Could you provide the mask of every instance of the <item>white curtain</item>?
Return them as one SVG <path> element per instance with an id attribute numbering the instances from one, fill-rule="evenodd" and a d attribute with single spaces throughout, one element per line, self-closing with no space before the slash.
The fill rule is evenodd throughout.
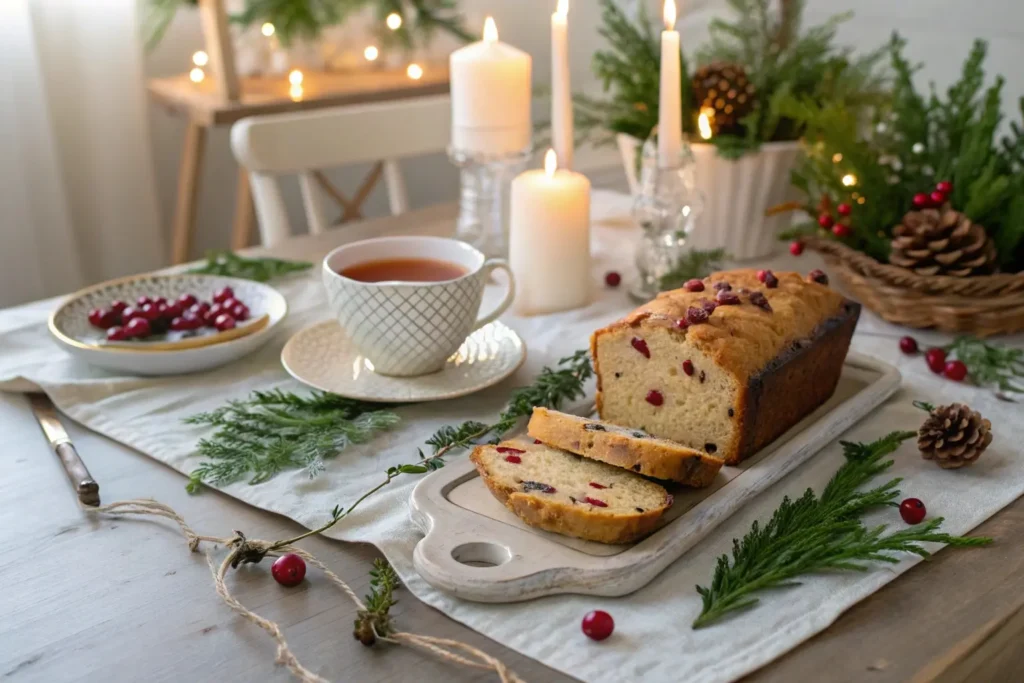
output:
<path id="1" fill-rule="evenodd" d="M 0 0 L 0 307 L 62 293 L 95 281 L 158 267 L 165 262 L 165 248 L 160 223 L 145 99 L 141 46 L 137 36 L 136 3 L 131 0 Z"/>

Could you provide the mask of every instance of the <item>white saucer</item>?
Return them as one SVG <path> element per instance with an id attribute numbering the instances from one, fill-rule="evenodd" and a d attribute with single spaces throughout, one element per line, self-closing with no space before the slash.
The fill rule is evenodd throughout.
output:
<path id="1" fill-rule="evenodd" d="M 372 365 L 351 343 L 336 321 L 325 321 L 303 329 L 289 340 L 282 351 L 282 364 L 293 378 L 311 387 L 351 398 L 375 402 L 398 403 L 433 401 L 457 398 L 489 387 L 512 375 L 527 357 L 525 344 L 515 332 L 500 322 L 491 323 L 472 333 L 440 372 L 416 377 L 389 377 L 373 372 Z"/>

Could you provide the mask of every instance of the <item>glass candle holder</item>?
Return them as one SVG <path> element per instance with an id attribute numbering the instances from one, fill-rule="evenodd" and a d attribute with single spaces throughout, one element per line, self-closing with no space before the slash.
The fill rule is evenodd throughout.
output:
<path id="1" fill-rule="evenodd" d="M 448 148 L 449 159 L 460 169 L 460 204 L 455 237 L 474 246 L 490 258 L 507 258 L 509 242 L 509 190 L 512 179 L 526 168 L 532 153 L 532 147 L 507 155 L 494 156 Z"/>

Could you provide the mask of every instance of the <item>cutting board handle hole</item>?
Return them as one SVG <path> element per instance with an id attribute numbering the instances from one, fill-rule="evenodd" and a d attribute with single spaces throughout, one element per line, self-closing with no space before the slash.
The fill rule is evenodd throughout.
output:
<path id="1" fill-rule="evenodd" d="M 511 550 L 502 545 L 488 542 L 472 542 L 459 545 L 453 549 L 451 554 L 453 559 L 460 563 L 468 566 L 481 568 L 496 567 L 508 562 L 512 556 Z"/>

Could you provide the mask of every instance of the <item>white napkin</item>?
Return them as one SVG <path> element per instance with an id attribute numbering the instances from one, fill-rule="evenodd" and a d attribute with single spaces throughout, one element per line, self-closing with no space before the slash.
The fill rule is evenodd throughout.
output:
<path id="1" fill-rule="evenodd" d="M 710 582 L 716 559 L 757 520 L 766 520 L 785 495 L 799 495 L 809 486 L 819 491 L 843 461 L 838 444 L 832 445 L 746 507 L 639 592 L 617 599 L 582 596 L 555 596 L 520 604 L 486 605 L 457 600 L 428 586 L 415 572 L 410 558 L 420 534 L 408 519 L 407 500 L 419 477 L 401 477 L 369 500 L 327 536 L 343 540 L 371 542 L 384 552 L 413 594 L 460 622 L 551 667 L 585 681 L 731 681 L 755 670 L 828 626 L 841 613 L 919 561 L 916 555 L 869 572 L 807 576 L 800 587 L 767 592 L 758 608 L 700 632 L 689 628 L 701 605 L 693 586 Z M 280 282 L 292 310 L 283 333 L 260 353 L 204 375 L 157 379 L 117 377 L 75 362 L 57 349 L 44 328 L 52 301 L 0 311 L 0 389 L 18 392 L 41 386 L 67 416 L 187 474 L 200 461 L 190 453 L 204 431 L 181 423 L 182 418 L 260 389 L 303 390 L 280 368 L 279 353 L 286 338 L 303 327 L 326 317 L 325 300 L 315 273 Z M 301 471 L 284 472 L 258 487 L 239 482 L 222 488 L 230 495 L 312 527 L 325 521 L 334 505 L 346 505 L 381 480 L 388 466 L 416 461 L 416 450 L 438 427 L 468 419 L 490 420 L 501 410 L 511 388 L 531 382 L 542 366 L 585 346 L 590 332 L 634 307 L 622 289 L 608 290 L 600 284 L 607 269 L 631 274 L 630 251 L 636 235 L 628 219 L 629 199 L 617 194 L 596 193 L 594 211 L 594 279 L 598 299 L 586 309 L 529 319 L 509 317 L 504 320 L 527 341 L 528 361 L 515 377 L 485 392 L 453 401 L 400 408 L 403 426 L 330 461 L 325 473 L 312 481 Z M 1024 492 L 1024 461 L 1019 444 L 1024 443 L 1021 405 L 997 401 L 989 391 L 947 381 L 929 373 L 922 358 L 901 355 L 895 339 L 905 332 L 865 312 L 853 348 L 897 365 L 904 374 L 903 389 L 882 408 L 844 435 L 846 440 L 870 441 L 894 430 L 917 429 L 925 414 L 910 405 L 914 398 L 936 403 L 967 402 L 992 421 L 995 437 L 991 447 L 974 467 L 947 472 L 921 459 L 911 443 L 898 450 L 890 476 L 903 476 L 903 494 L 924 499 L 930 515 L 946 517 L 945 531 L 964 534 Z M 580 618 L 593 608 L 609 611 L 616 621 L 615 636 L 601 643 L 590 642 L 580 632 Z M 786 255 L 772 263 L 807 270 L 819 264 L 806 256 L 796 262 Z M 877 513 L 877 519 L 901 528 L 897 511 Z M 916 334 L 923 341 L 939 342 L 940 335 Z M 976 549 L 943 552 L 996 552 Z"/>

